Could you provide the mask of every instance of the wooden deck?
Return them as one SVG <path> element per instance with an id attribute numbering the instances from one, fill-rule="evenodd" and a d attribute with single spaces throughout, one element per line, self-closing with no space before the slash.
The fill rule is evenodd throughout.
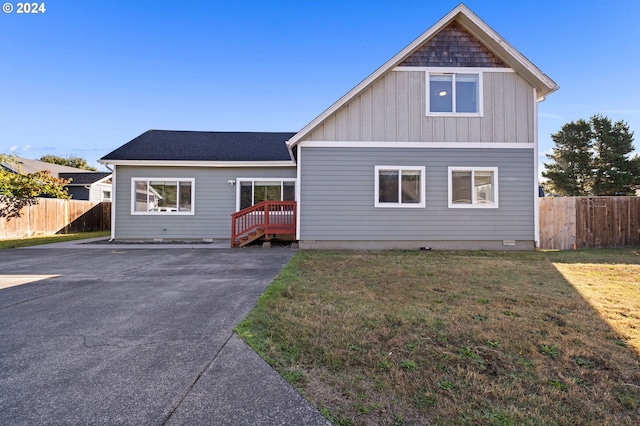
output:
<path id="1" fill-rule="evenodd" d="M 259 239 L 270 240 L 270 239 L 288 237 L 287 239 L 295 238 L 296 232 L 296 201 L 264 201 L 257 204 L 232 214 L 231 247 L 242 247 L 250 243 Z"/>

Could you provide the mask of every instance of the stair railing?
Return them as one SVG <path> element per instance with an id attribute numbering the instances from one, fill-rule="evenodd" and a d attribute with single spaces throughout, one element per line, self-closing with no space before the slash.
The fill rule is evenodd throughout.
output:
<path id="1" fill-rule="evenodd" d="M 238 239 L 257 229 L 262 229 L 265 235 L 288 234 L 296 234 L 296 201 L 271 201 L 267 200 L 244 209 L 232 214 L 231 247 L 235 246 Z"/>

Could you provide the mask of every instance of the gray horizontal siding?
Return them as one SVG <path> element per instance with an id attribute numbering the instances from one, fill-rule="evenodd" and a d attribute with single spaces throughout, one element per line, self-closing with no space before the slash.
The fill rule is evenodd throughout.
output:
<path id="1" fill-rule="evenodd" d="M 229 185 L 228 181 L 239 177 L 272 178 L 296 178 L 296 168 L 246 168 L 164 167 L 146 167 L 116 166 L 116 208 L 115 239 L 152 239 L 156 238 L 175 239 L 230 239 L 231 214 L 236 211 L 236 187 Z M 131 215 L 131 179 L 134 177 L 195 178 L 195 215 Z"/>
<path id="2" fill-rule="evenodd" d="M 535 105 L 532 88 L 522 77 L 512 72 L 483 72 L 483 117 L 435 117 L 426 115 L 426 76 L 424 71 L 391 71 L 381 78 L 333 115 L 320 124 L 305 140 L 330 141 L 389 141 L 460 142 L 501 142 L 534 143 L 534 111 Z"/>
<path id="3" fill-rule="evenodd" d="M 315 148 L 303 147 L 301 151 L 301 185 L 300 213 L 301 217 L 300 236 L 302 240 L 534 240 L 534 203 L 533 149 L 464 149 Z M 426 166 L 426 208 L 374 208 L 374 165 L 403 166 Z M 499 209 L 448 209 L 448 166 L 499 167 Z"/>

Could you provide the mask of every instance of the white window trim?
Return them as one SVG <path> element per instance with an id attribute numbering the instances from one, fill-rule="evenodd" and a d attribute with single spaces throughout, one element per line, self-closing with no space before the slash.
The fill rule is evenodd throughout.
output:
<path id="1" fill-rule="evenodd" d="M 499 207 L 498 167 L 448 167 L 448 208 L 471 208 L 475 209 L 480 208 L 492 208 L 494 209 Z M 477 203 L 475 191 L 472 190 L 472 204 L 454 204 L 452 201 L 452 171 L 468 171 L 472 172 L 472 186 L 474 181 L 474 176 L 476 171 L 492 171 L 494 175 L 493 187 L 494 197 L 494 203 Z"/>
<path id="2" fill-rule="evenodd" d="M 379 208 L 424 208 L 426 205 L 426 166 L 374 166 L 374 207 Z M 382 170 L 389 170 L 398 171 L 401 176 L 402 171 L 420 171 L 420 203 L 402 203 L 401 196 L 399 196 L 399 201 L 392 203 L 379 201 L 379 172 Z M 398 189 L 401 195 L 401 190 L 400 186 L 403 180 L 399 179 L 399 185 Z"/>
<path id="3" fill-rule="evenodd" d="M 167 216 L 195 215 L 195 178 L 158 177 L 131 177 L 131 214 L 134 215 Z M 135 183 L 138 181 L 147 181 L 147 186 L 149 181 L 175 181 L 179 183 L 182 182 L 191 182 L 191 210 L 188 212 L 177 211 L 173 212 L 169 211 L 160 211 L 156 212 L 152 211 L 135 211 L 136 199 L 136 190 Z"/>
<path id="4" fill-rule="evenodd" d="M 446 68 L 444 69 L 434 69 L 425 72 L 426 79 L 425 83 L 426 97 L 426 116 L 443 117 L 483 117 L 483 72 L 479 72 L 473 68 L 454 68 L 452 69 Z M 477 113 L 469 113 L 465 112 L 461 113 L 453 112 L 430 112 L 430 75 L 450 75 L 452 74 L 473 74 L 478 75 L 478 97 L 479 107 Z M 455 81 L 452 81 L 452 88 L 453 92 L 452 97 L 453 106 L 455 110 Z"/>
<path id="5" fill-rule="evenodd" d="M 240 206 L 241 198 L 240 191 L 242 182 L 252 182 L 252 189 L 256 181 L 263 181 L 280 182 L 281 188 L 281 199 L 284 194 L 283 183 L 286 182 L 295 182 L 295 197 L 298 198 L 298 186 L 296 178 L 272 178 L 274 177 L 266 178 L 240 178 L 236 178 L 236 212 L 240 211 Z M 253 197 L 254 195 L 252 190 L 252 206 L 253 204 Z"/>

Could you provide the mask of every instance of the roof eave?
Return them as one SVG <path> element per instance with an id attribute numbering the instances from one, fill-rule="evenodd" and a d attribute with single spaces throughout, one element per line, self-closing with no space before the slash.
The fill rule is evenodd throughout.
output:
<path id="1" fill-rule="evenodd" d="M 173 167 L 241 167 L 245 168 L 250 167 L 295 167 L 296 163 L 292 160 L 268 161 L 216 161 L 162 160 L 124 160 L 104 159 L 97 160 L 100 163 L 106 165 L 108 164 L 117 166 L 121 165 L 126 166 L 142 166 Z"/>
<path id="2" fill-rule="evenodd" d="M 507 64 L 517 73 L 523 75 L 536 89 L 541 99 L 559 88 L 556 83 L 543 73 L 525 57 L 505 41 L 490 27 L 463 4 L 460 4 L 383 65 L 366 78 L 303 128 L 287 142 L 287 147 L 292 148 L 296 145 L 317 126 L 383 75 L 397 66 L 441 30 L 455 20 L 459 22 Z"/>
<path id="3" fill-rule="evenodd" d="M 468 31 L 518 74 L 523 77 L 536 88 L 538 95 L 542 98 L 557 90 L 559 86 L 523 55 L 506 41 L 495 31 L 481 19 L 470 11 L 470 10 L 462 5 L 468 13 L 460 13 L 456 15 L 457 21 Z"/>

